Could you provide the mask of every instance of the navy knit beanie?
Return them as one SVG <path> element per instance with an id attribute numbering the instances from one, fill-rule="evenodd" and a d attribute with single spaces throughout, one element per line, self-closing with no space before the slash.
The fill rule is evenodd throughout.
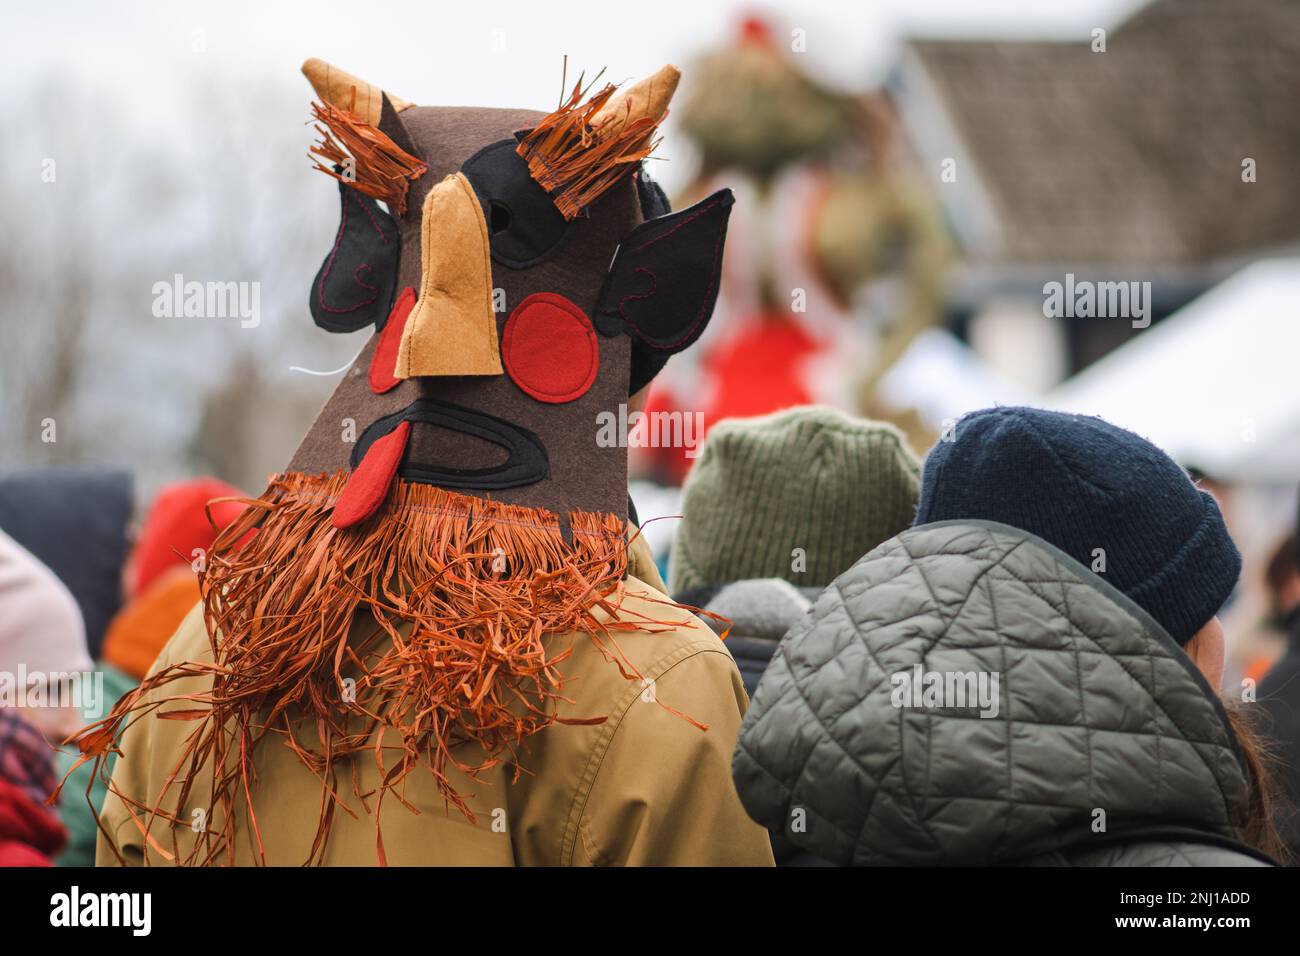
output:
<path id="1" fill-rule="evenodd" d="M 1184 470 L 1161 450 L 1143 438 L 1099 419 L 1022 407 L 1005 407 L 973 412 L 959 419 L 950 435 L 936 443 L 925 460 L 915 525 L 953 519 L 991 520 L 1020 528 L 1048 541 L 1088 567 L 1093 567 L 1097 549 L 1104 549 L 1105 569 L 1101 576 L 1141 606 L 1182 645 L 1217 613 L 1235 586 L 1242 562 L 1212 495 L 1196 488 Z"/>

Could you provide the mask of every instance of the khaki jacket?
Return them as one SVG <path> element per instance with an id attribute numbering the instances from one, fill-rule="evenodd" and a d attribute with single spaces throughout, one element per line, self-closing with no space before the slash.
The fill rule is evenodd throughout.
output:
<path id="1" fill-rule="evenodd" d="M 715 633 L 687 612 L 653 602 L 664 599 L 662 582 L 639 538 L 632 549 L 623 605 L 626 612 L 686 623 L 671 630 L 616 632 L 619 647 L 654 687 L 624 679 L 582 633 L 552 637 L 555 652 L 572 647 L 572 656 L 559 666 L 568 679 L 558 716 L 608 717 L 602 725 L 552 725 L 529 738 L 519 781 L 506 761 L 471 782 L 449 765 L 448 773 L 478 819 L 473 824 L 440 797 L 428 769 L 418 768 L 407 777 L 403 796 L 417 814 L 389 794 L 381 806 L 384 847 L 389 865 L 744 865 L 773 865 L 767 832 L 747 817 L 731 784 L 731 754 L 748 702 L 734 661 Z M 321 806 L 322 784 L 278 738 L 267 737 L 253 753 L 252 798 L 267 865 L 300 865 L 309 859 Z M 113 776 L 114 788 L 147 805 L 157 804 L 195 723 L 144 716 L 126 730 Z M 322 861 L 326 865 L 376 865 L 375 796 L 359 801 L 349 780 L 354 771 L 362 794 L 378 788 L 379 769 L 368 753 L 338 770 L 340 796 L 352 813 L 335 812 Z M 148 844 L 118 796 L 109 793 L 101 819 L 129 864 L 167 865 L 169 861 Z M 154 669 L 179 661 L 212 659 L 199 607 L 194 609 L 164 650 Z M 151 837 L 169 851 L 175 838 L 183 854 L 195 844 L 191 826 L 155 818 L 148 824 Z M 240 811 L 234 825 L 239 866 L 259 863 L 251 830 Z M 198 777 L 181 819 L 204 820 L 210 777 Z M 206 678 L 190 678 L 165 687 L 163 696 L 203 690 Z M 475 765 L 484 755 L 469 743 L 455 752 L 463 764 Z M 118 860 L 101 833 L 97 864 L 114 865 Z M 709 727 L 705 732 L 656 703 L 653 697 Z M 163 808 L 175 808 L 174 784 L 162 799 Z M 185 703 L 171 703 L 163 709 L 185 709 Z"/>

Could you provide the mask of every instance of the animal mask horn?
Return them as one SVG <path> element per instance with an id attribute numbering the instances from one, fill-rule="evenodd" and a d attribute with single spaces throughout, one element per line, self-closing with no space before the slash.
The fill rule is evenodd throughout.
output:
<path id="1" fill-rule="evenodd" d="M 669 104 L 676 90 L 680 77 L 680 71 L 669 63 L 655 73 L 642 79 L 608 101 L 593 118 L 591 124 L 595 134 L 599 139 L 614 136 L 625 126 L 647 120 L 655 129 L 667 114 Z"/>
<path id="2" fill-rule="evenodd" d="M 404 101 L 390 96 L 378 88 L 314 57 L 303 64 L 302 71 L 322 100 L 311 105 L 320 140 L 311 150 L 317 169 L 374 199 L 383 201 L 398 215 L 405 215 L 408 185 L 427 171 L 426 164 L 402 148 L 378 127 L 386 105 L 395 112 L 411 106 Z"/>
<path id="3" fill-rule="evenodd" d="M 657 128 L 664 118 L 681 74 L 669 64 L 616 96 L 617 88 L 610 83 L 582 103 L 585 91 L 580 78 L 567 101 L 523 136 L 516 150 L 527 161 L 531 177 L 549 193 L 556 207 L 567 220 L 573 220 L 621 179 L 633 172 L 658 145 Z"/>
<path id="4" fill-rule="evenodd" d="M 347 72 L 320 59 L 314 57 L 305 61 L 301 69 L 322 102 L 329 104 L 338 109 L 350 109 L 369 125 L 377 127 L 380 121 L 383 98 L 387 96 L 395 111 L 400 112 L 410 106 L 409 102 L 393 96 Z M 355 108 L 351 107 L 355 90 Z"/>

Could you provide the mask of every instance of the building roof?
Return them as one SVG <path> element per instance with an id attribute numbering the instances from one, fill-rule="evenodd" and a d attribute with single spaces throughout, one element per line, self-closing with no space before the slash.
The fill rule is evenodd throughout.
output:
<path id="1" fill-rule="evenodd" d="M 894 85 L 900 112 L 927 167 L 947 156 L 958 157 L 958 189 L 943 183 L 957 230 L 972 257 L 1000 262 L 1188 266 L 1295 246 L 1300 240 L 1300 23 L 1293 0 L 1158 0 L 1107 33 L 1105 53 L 1093 53 L 1088 35 L 1075 42 L 911 41 Z M 1242 182 L 1245 158 L 1255 159 L 1257 182 Z"/>

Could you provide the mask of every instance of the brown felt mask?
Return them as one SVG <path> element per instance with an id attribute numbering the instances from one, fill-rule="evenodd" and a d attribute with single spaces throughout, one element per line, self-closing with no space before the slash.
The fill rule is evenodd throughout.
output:
<path id="1" fill-rule="evenodd" d="M 353 527 L 375 514 L 396 478 L 564 515 L 577 510 L 626 517 L 626 449 L 598 441 L 603 412 L 613 413 L 673 354 L 694 342 L 712 316 L 732 195 L 726 189 L 688 209 L 667 215 L 661 193 L 645 175 L 640 162 L 653 148 L 678 76 L 672 66 L 622 90 L 578 88 L 550 115 L 523 110 L 415 107 L 316 59 L 303 66 L 319 98 L 317 166 L 340 181 L 341 226 L 313 287 L 310 305 L 318 325 L 333 330 L 376 329 L 291 460 L 287 471 L 309 475 L 351 473 L 334 513 L 336 527 Z"/>
<path id="2" fill-rule="evenodd" d="M 283 473 L 214 542 L 199 577 L 213 660 L 177 662 L 152 674 L 77 742 L 101 772 L 127 722 L 150 718 L 161 701 L 185 702 L 162 715 L 195 721 L 183 767 L 139 808 L 150 819 L 186 819 L 193 790 L 215 814 L 188 851 L 150 839 L 151 851 L 181 862 L 232 863 L 245 819 L 261 854 L 252 790 L 247 756 L 268 736 L 289 747 L 321 782 L 320 816 L 308 863 L 322 861 L 335 808 L 374 807 L 377 861 L 384 863 L 381 802 L 389 789 L 400 802 L 408 773 L 431 770 L 446 801 L 475 823 L 474 813 L 447 771 L 452 765 L 470 778 L 502 761 L 522 768 L 531 735 L 557 722 L 601 723 L 608 714 L 561 718 L 554 705 L 567 688 L 551 635 L 584 631 L 629 682 L 643 677 L 610 639 L 613 633 L 681 623 L 618 613 L 628 568 L 626 448 L 601 440 L 601 424 L 674 353 L 697 338 L 713 310 L 731 195 L 726 190 L 674 215 L 641 169 L 677 80 L 671 67 L 621 93 L 577 89 L 555 112 L 415 107 L 314 59 L 303 66 L 318 95 L 316 166 L 339 181 L 341 223 L 310 292 L 311 315 L 325 330 L 374 330 Z M 346 794 L 351 759 L 379 760 L 383 782 L 377 792 Z M 170 691 L 172 682 L 193 675 L 210 681 L 210 692 Z M 464 762 L 466 740 L 488 755 L 481 764 Z"/>

